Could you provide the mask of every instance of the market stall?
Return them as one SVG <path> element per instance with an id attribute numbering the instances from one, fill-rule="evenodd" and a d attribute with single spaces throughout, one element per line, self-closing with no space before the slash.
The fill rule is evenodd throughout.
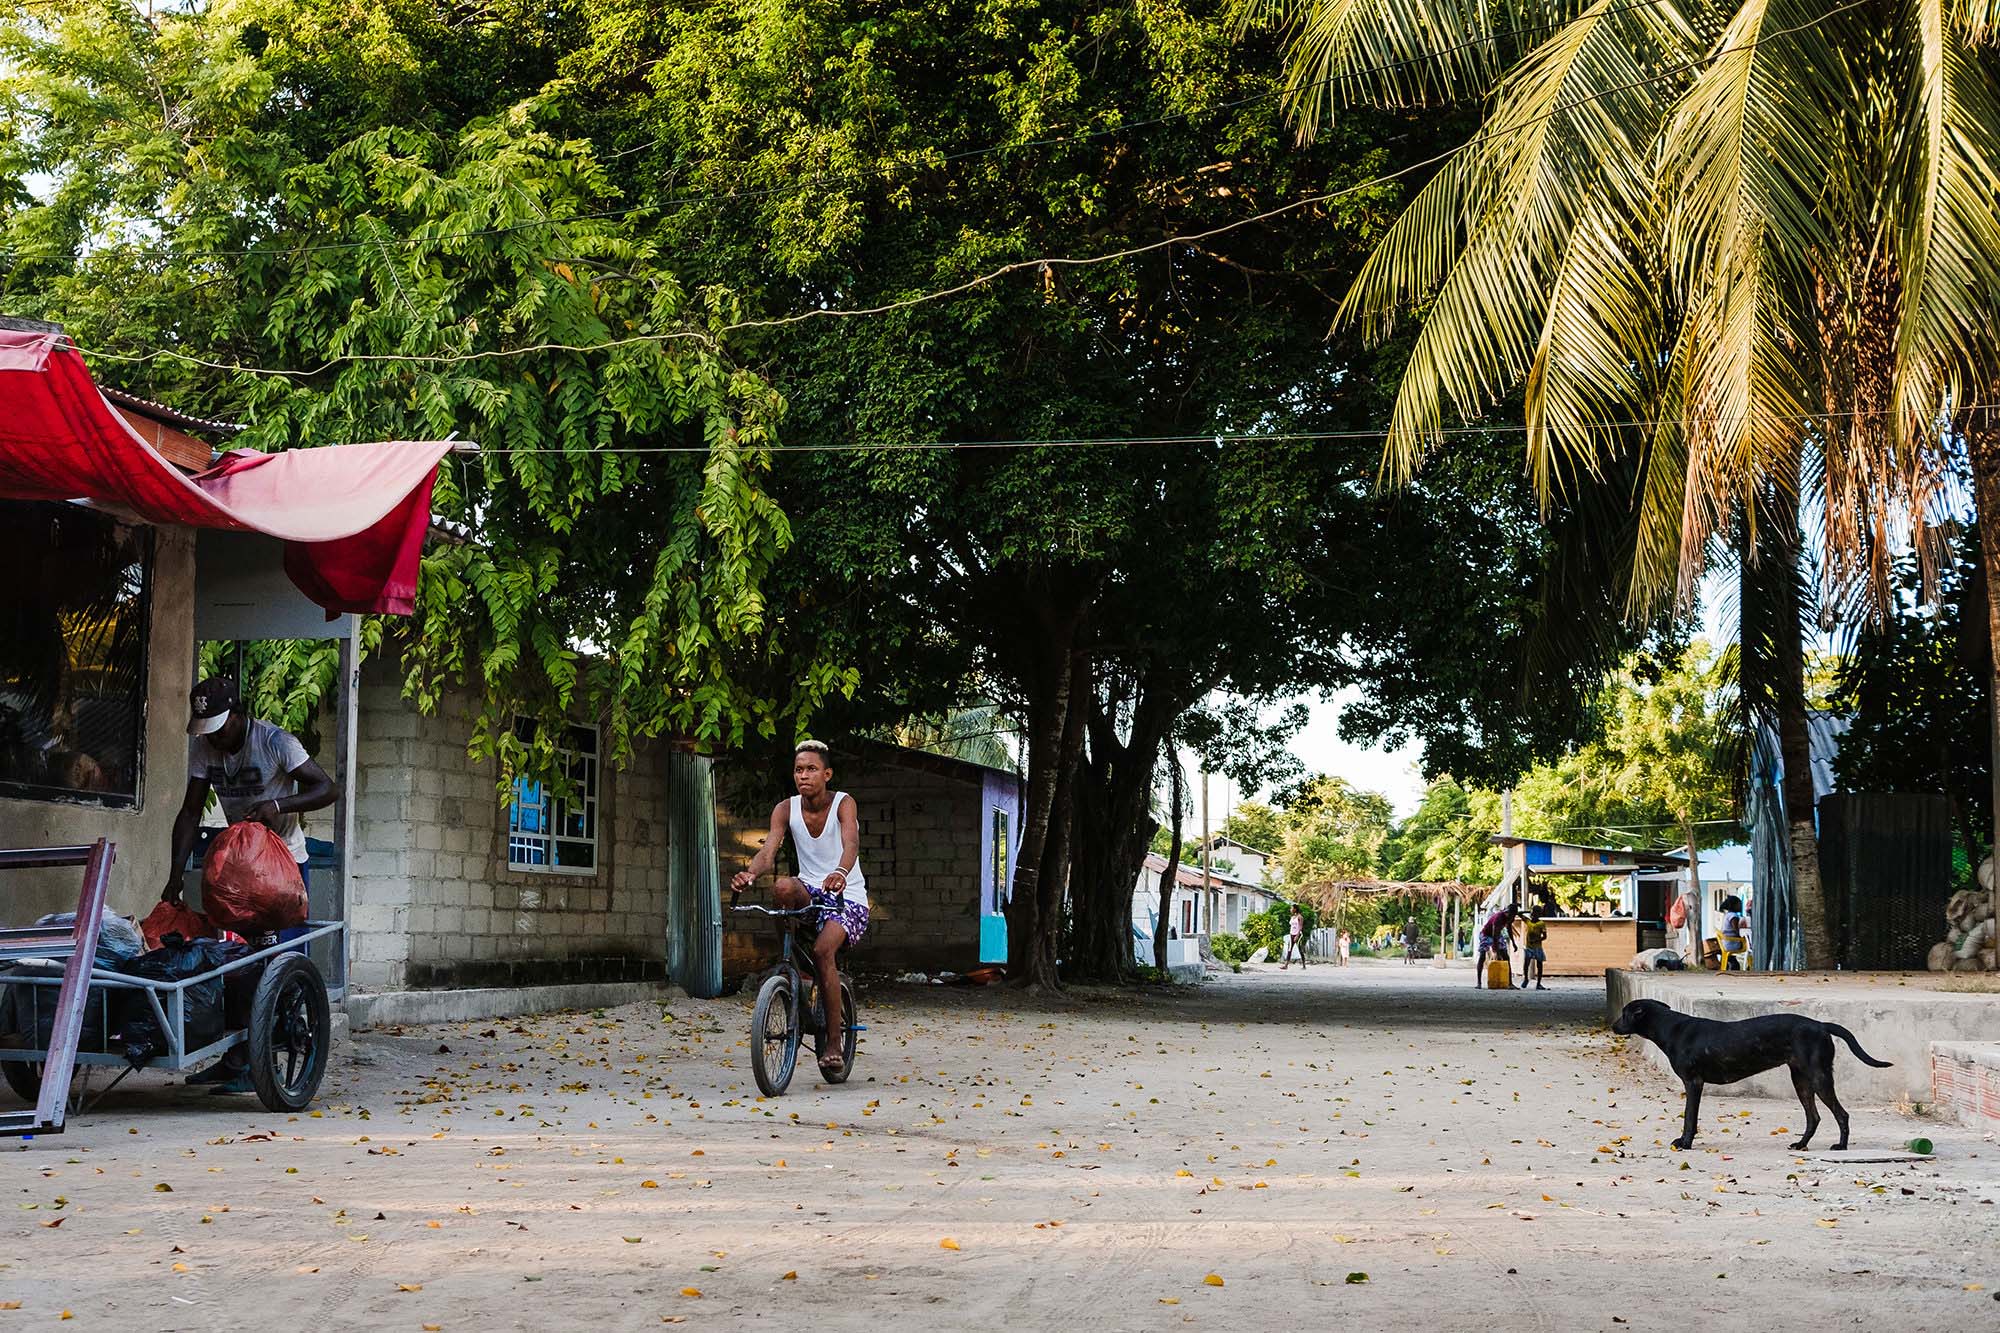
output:
<path id="1" fill-rule="evenodd" d="M 1536 909 L 1547 929 L 1545 973 L 1550 976 L 1601 976 L 1605 969 L 1627 966 L 1645 939 L 1638 906 L 1641 877 L 1686 868 L 1685 856 L 1500 836 L 1493 840 L 1502 850 L 1503 876 L 1482 910 L 1513 904 L 1525 913 Z M 1558 882 L 1576 883 L 1593 880 L 1608 894 L 1585 898 L 1574 892 L 1557 892 Z"/>

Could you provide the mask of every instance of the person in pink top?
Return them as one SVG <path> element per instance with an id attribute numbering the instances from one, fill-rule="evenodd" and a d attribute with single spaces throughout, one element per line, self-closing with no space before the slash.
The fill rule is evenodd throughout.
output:
<path id="1" fill-rule="evenodd" d="M 1490 915 L 1479 933 L 1477 955 L 1475 965 L 1475 988 L 1484 985 L 1485 964 L 1488 956 L 1511 961 L 1510 949 L 1515 922 L 1520 910 L 1512 904 Z"/>

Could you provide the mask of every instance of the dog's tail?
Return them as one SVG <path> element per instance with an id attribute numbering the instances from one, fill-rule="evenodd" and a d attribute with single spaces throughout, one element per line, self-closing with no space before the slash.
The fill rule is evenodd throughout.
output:
<path id="1" fill-rule="evenodd" d="M 1855 1057 L 1865 1064 L 1876 1068 L 1891 1067 L 1893 1062 L 1881 1061 L 1873 1058 L 1860 1048 L 1856 1039 L 1850 1031 L 1841 1025 L 1830 1023 L 1822 1023 L 1823 1030 L 1843 1040 Z"/>

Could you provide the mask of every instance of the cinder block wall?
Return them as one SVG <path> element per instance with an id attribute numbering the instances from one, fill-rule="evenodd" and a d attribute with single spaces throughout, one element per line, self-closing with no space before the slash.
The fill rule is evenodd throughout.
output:
<path id="1" fill-rule="evenodd" d="M 473 706 L 466 694 L 449 694 L 434 715 L 424 716 L 403 699 L 394 669 L 372 662 L 363 672 L 359 709 L 356 839 L 349 918 L 355 987 L 374 991 L 665 979 L 667 916 L 667 827 L 664 753 L 657 745 L 640 745 L 627 769 L 601 768 L 597 873 L 593 876 L 510 869 L 507 864 L 506 811 L 498 796 L 496 765 L 467 758 Z"/>
<path id="2" fill-rule="evenodd" d="M 853 958 L 853 966 L 866 970 L 907 969 L 964 971 L 978 964 L 982 791 L 978 781 L 837 753 L 834 785 L 854 797 L 860 814 L 862 867 L 867 877 L 871 916 L 869 933 Z M 766 796 L 724 795 L 756 786 L 739 770 L 718 781 L 718 843 L 723 882 L 745 865 L 767 836 L 771 803 L 791 793 L 787 784 Z M 733 978 L 760 970 L 776 959 L 775 935 L 767 928 L 741 928 L 734 918 L 725 918 L 724 971 Z M 788 874 L 793 864 L 789 848 L 780 857 L 781 871 Z M 768 880 L 757 892 L 768 893 Z"/>

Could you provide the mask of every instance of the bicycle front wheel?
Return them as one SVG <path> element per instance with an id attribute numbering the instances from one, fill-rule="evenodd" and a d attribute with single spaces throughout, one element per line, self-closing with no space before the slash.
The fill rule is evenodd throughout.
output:
<path id="1" fill-rule="evenodd" d="M 795 1069 L 799 1045 L 799 1033 L 794 1018 L 793 988 L 790 979 L 781 974 L 768 977 L 761 986 L 753 1009 L 751 1055 L 754 1078 L 765 1096 L 780 1096 L 786 1091 Z"/>

